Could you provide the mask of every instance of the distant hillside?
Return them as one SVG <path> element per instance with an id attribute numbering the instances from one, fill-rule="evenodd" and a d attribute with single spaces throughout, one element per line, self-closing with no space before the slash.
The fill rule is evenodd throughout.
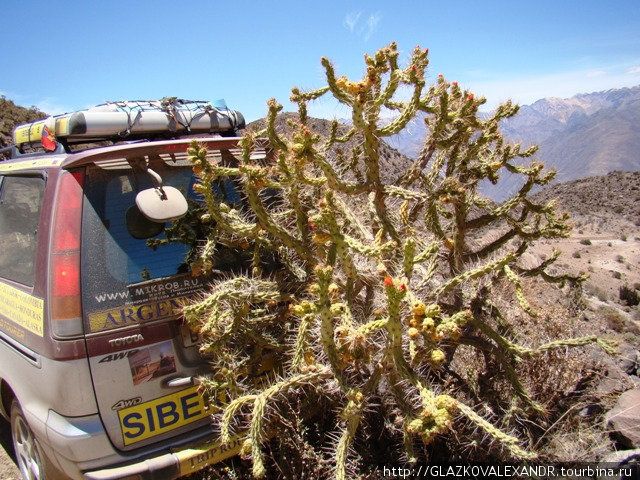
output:
<path id="1" fill-rule="evenodd" d="M 384 142 L 381 142 L 381 172 L 383 179 L 386 183 L 392 183 L 404 173 L 412 165 L 412 160 Z M 315 118 L 309 118 L 309 124 L 313 130 L 324 138 L 328 138 L 330 134 L 332 122 L 328 120 Z M 276 129 L 280 132 L 290 132 L 291 130 L 286 120 L 296 119 L 298 114 L 292 113 L 286 113 L 279 116 L 276 122 Z M 352 149 L 361 139 L 354 137 L 340 147 L 347 157 Z M 254 131 L 258 131 L 265 128 L 266 122 L 263 118 L 250 123 L 247 128 Z M 349 131 L 349 125 L 341 125 L 339 128 L 339 135 L 343 135 Z M 339 147 L 334 147 L 334 151 L 338 148 Z"/>
<path id="2" fill-rule="evenodd" d="M 546 188 L 534 195 L 534 201 L 541 202 L 555 200 L 559 210 L 569 212 L 574 227 L 570 237 L 563 239 L 537 241 L 529 250 L 534 259 L 534 264 L 551 255 L 554 248 L 564 252 L 556 267 L 571 272 L 586 272 L 589 276 L 584 288 L 593 308 L 597 309 L 606 304 L 608 308 L 612 306 L 619 309 L 620 323 L 608 326 L 619 332 L 627 328 L 625 324 L 631 325 L 635 323 L 634 332 L 640 332 L 640 307 L 636 306 L 634 311 L 621 297 L 621 288 L 632 288 L 640 295 L 640 172 L 611 172 L 604 176 L 592 177 L 556 184 Z"/>
<path id="3" fill-rule="evenodd" d="M 533 199 L 538 202 L 546 202 L 555 198 L 559 209 L 568 211 L 572 216 L 590 216 L 613 219 L 625 220 L 640 227 L 640 172 L 624 172 L 616 171 L 603 176 L 592 177 L 555 184 L 542 190 L 534 195 Z"/>
<path id="4" fill-rule="evenodd" d="M 5 96 L 0 96 L 0 146 L 5 146 L 10 145 L 14 126 L 38 120 L 47 117 L 47 114 L 34 107 L 29 108 L 25 108 L 17 105 L 11 100 L 6 99 Z"/>
<path id="5" fill-rule="evenodd" d="M 608 91 L 577 95 L 568 99 L 546 98 L 527 106 L 522 106 L 518 114 L 502 123 L 502 130 L 508 138 L 527 146 L 536 144 L 541 147 L 536 157 L 548 167 L 558 169 L 557 182 L 600 175 L 617 170 L 640 171 L 640 86 L 631 88 L 614 89 Z M 408 156 L 417 156 L 425 134 L 425 126 L 420 118 L 412 124 L 406 133 L 396 138 L 390 143 Z M 500 201 L 519 187 L 515 179 L 506 174 L 497 187 L 486 188 L 485 193 Z"/>

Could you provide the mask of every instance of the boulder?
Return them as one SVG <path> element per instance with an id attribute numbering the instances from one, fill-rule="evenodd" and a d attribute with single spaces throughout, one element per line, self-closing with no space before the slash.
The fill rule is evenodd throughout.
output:
<path id="1" fill-rule="evenodd" d="M 640 448 L 633 450 L 626 450 L 614 452 L 604 457 L 598 467 L 602 471 L 607 473 L 597 476 L 598 480 L 627 480 L 640 478 Z M 621 474 L 608 475 L 609 469 L 613 469 Z"/>
<path id="2" fill-rule="evenodd" d="M 598 349 L 592 349 L 590 354 L 595 364 L 600 377 L 595 386 L 594 393 L 598 399 L 618 394 L 635 387 L 632 377 L 621 369 L 617 360 Z"/>
<path id="3" fill-rule="evenodd" d="M 640 448 L 640 389 L 637 388 L 623 393 L 619 398 L 614 408 L 607 413 L 605 418 L 607 427 L 616 438 L 624 445 L 629 448 Z"/>
<path id="4" fill-rule="evenodd" d="M 629 375 L 634 375 L 638 370 L 639 357 L 639 353 L 637 349 L 632 345 L 628 344 L 624 344 L 618 348 L 619 354 L 617 361 L 618 365 L 623 371 Z"/>

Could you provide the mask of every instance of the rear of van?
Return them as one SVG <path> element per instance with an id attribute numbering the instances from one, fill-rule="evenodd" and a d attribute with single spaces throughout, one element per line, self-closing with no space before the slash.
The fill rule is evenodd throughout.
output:
<path id="1" fill-rule="evenodd" d="M 217 409 L 205 403 L 198 392 L 198 377 L 209 373 L 206 359 L 199 354 L 198 338 L 181 321 L 180 308 L 207 286 L 206 278 L 191 275 L 187 259 L 194 251 L 197 233 L 186 228 L 182 234 L 167 234 L 171 224 L 158 224 L 146 219 L 136 204 L 136 197 L 140 191 L 154 188 L 155 182 L 147 167 L 159 175 L 163 185 L 177 188 L 194 207 L 200 199 L 193 189 L 196 182 L 186 152 L 190 141 L 177 140 L 110 147 L 69 156 L 64 162 L 56 203 L 50 258 L 50 311 L 52 330 L 58 338 L 72 338 L 81 333 L 85 341 L 89 373 L 100 423 L 84 436 L 97 446 L 89 456 L 78 443 L 76 452 L 64 457 L 69 448 L 55 454 L 62 469 L 78 477 L 82 473 L 87 478 L 176 478 L 233 454 L 239 449 L 239 441 L 231 448 L 213 444 L 190 445 L 197 440 L 209 441 L 212 435 L 210 416 Z M 239 152 L 235 148 L 238 138 L 201 140 L 210 150 L 211 161 L 233 165 Z M 232 181 L 221 181 L 215 193 L 230 204 L 240 203 L 240 195 Z"/>

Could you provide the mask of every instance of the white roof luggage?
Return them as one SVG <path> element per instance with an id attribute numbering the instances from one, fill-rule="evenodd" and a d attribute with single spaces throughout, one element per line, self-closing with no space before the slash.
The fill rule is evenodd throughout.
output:
<path id="1" fill-rule="evenodd" d="M 56 116 L 16 127 L 13 133 L 14 144 L 21 150 L 26 146 L 47 148 L 51 141 L 58 141 L 64 145 L 107 140 L 132 140 L 140 138 L 173 137 L 181 135 L 232 132 L 245 126 L 245 120 L 240 112 L 228 109 L 223 101 L 213 102 L 183 100 L 172 97 L 159 100 L 149 100 L 110 102 L 81 111 Z"/>

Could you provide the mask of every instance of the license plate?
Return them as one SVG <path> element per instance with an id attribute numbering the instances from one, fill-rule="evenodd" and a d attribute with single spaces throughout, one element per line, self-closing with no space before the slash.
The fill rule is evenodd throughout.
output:
<path id="1" fill-rule="evenodd" d="M 240 453 L 243 444 L 247 435 L 238 435 L 231 438 L 230 442 L 224 446 L 219 441 L 184 449 L 174 452 L 178 459 L 179 465 L 179 475 L 182 477 L 203 469 L 209 466 L 223 461 Z"/>
<path id="2" fill-rule="evenodd" d="M 209 406 L 197 391 L 197 387 L 192 387 L 188 389 L 161 397 L 148 402 L 126 408 L 118 411 L 123 437 L 124 445 L 130 445 L 181 427 L 199 420 L 215 413 L 217 409 Z"/>

